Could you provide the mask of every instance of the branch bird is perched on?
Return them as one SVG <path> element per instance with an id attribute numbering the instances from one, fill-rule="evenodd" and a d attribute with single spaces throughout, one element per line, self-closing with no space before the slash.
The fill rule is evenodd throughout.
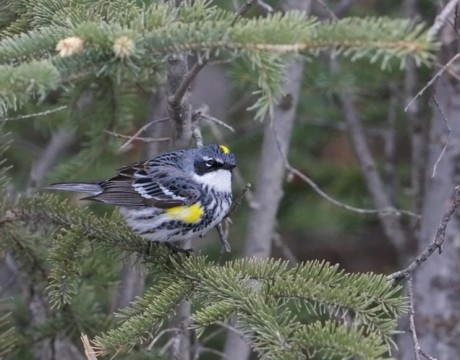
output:
<path id="1" fill-rule="evenodd" d="M 222 221 L 230 209 L 232 201 L 231 185 L 232 169 L 236 166 L 234 154 L 225 146 L 213 144 L 197 149 L 181 150 L 162 154 L 150 160 L 130 165 L 119 169 L 116 176 L 107 180 L 79 183 L 62 183 L 50 185 L 46 189 L 75 191 L 93 194 L 85 199 L 98 201 L 119 206 L 124 217 L 132 230 L 144 238 L 150 240 L 164 242 L 182 241 L 198 235 L 202 236 Z"/>

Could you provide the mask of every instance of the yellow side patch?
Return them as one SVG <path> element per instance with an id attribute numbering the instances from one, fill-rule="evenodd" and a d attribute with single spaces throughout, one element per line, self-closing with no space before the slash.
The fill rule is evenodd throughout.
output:
<path id="1" fill-rule="evenodd" d="M 198 222 L 201 218 L 204 212 L 204 211 L 200 203 L 196 203 L 189 206 L 179 206 L 171 208 L 166 210 L 167 217 L 173 220 L 179 220 L 185 223 L 189 224 Z"/>
<path id="2" fill-rule="evenodd" d="M 219 145 L 219 148 L 225 153 L 223 154 L 227 154 L 231 151 L 228 149 L 229 148 L 223 145 Z"/>

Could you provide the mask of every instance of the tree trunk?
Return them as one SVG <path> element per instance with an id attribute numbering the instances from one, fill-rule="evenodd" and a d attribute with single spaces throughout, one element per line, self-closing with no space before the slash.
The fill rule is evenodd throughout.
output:
<path id="1" fill-rule="evenodd" d="M 257 206 L 250 211 L 248 227 L 245 243 L 244 255 L 248 257 L 265 258 L 270 256 L 278 209 L 283 194 L 282 187 L 285 174 L 285 161 L 282 155 L 288 153 L 290 139 L 294 122 L 304 67 L 302 60 L 298 59 L 291 62 L 287 67 L 287 83 L 284 87 L 284 96 L 275 108 L 273 121 L 265 120 L 264 138 L 262 146 L 256 182 L 254 202 Z M 223 358 L 245 360 L 250 356 L 250 349 L 246 342 L 233 332 L 228 332 Z M 310 1 L 296 0 L 285 0 L 280 3 L 283 10 L 296 9 L 308 11 L 310 6 Z"/>
<path id="2" fill-rule="evenodd" d="M 460 230 L 460 216 L 453 217 L 447 228 L 444 249 L 441 255 L 435 255 L 422 265 L 415 275 L 414 286 L 416 321 L 420 344 L 423 350 L 432 356 L 440 360 L 458 359 L 460 351 L 460 304 L 458 298 L 458 287 L 460 283 L 460 252 L 458 244 L 458 234 Z M 439 109 L 434 103 L 428 146 L 428 159 L 420 234 L 418 242 L 419 251 L 424 248 L 434 238 L 439 222 L 449 203 L 455 186 L 460 183 L 460 171 L 459 167 L 460 153 L 460 83 L 446 71 L 439 80 L 435 90 L 434 101 L 439 104 Z M 441 51 L 439 62 L 445 64 L 458 50 L 458 37 L 449 26 L 443 34 L 442 40 L 444 45 Z M 448 147 L 442 158 L 438 159 L 446 143 Z M 436 175 L 432 176 L 434 167 L 437 162 Z M 451 128 L 450 141 L 448 127 Z M 446 42 L 453 39 L 451 43 Z"/>
<path id="3" fill-rule="evenodd" d="M 248 229 L 245 244 L 244 256 L 264 259 L 270 256 L 278 209 L 283 193 L 282 186 L 285 174 L 285 161 L 280 150 L 285 154 L 288 152 L 290 139 L 295 116 L 303 69 L 303 61 L 295 60 L 288 67 L 288 82 L 285 87 L 286 94 L 275 109 L 273 122 L 267 119 L 265 123 L 264 136 L 257 176 L 254 200 L 256 206 L 250 211 Z M 248 358 L 250 350 L 246 342 L 233 332 L 228 332 L 225 353 L 228 358 L 244 360 Z"/>

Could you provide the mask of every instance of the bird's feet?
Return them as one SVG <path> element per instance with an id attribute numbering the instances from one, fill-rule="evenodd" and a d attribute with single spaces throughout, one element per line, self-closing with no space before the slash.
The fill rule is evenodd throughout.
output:
<path id="1" fill-rule="evenodd" d="M 173 244 L 168 242 L 165 242 L 165 244 L 168 248 L 173 254 L 178 254 L 176 253 L 184 254 L 188 257 L 192 254 L 194 250 L 190 248 L 191 249 L 184 249 Z"/>

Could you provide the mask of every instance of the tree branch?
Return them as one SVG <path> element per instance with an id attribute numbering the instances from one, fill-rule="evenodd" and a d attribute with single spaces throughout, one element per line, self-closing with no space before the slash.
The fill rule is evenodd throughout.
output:
<path id="1" fill-rule="evenodd" d="M 139 137 L 140 134 L 148 129 L 153 125 L 162 122 L 167 121 L 169 120 L 168 116 L 160 119 L 156 120 L 149 121 L 131 136 L 130 136 L 128 141 L 127 141 L 122 145 L 120 146 L 119 150 L 120 152 L 130 145 L 133 141 L 137 140 L 141 141 L 145 141 L 146 140 L 139 140 L 142 139 L 165 139 L 167 138 L 165 137 L 157 137 L 155 138 L 151 137 L 143 138 Z M 163 140 L 151 140 L 154 141 L 165 141 Z M 167 140 L 171 140 L 168 136 Z"/>
<path id="2" fill-rule="evenodd" d="M 195 78 L 202 69 L 207 64 L 208 60 L 203 58 L 202 61 L 198 60 L 182 79 L 173 95 L 169 97 L 168 102 L 173 108 L 179 106 L 182 99 L 188 90 L 191 84 Z"/>
<path id="3" fill-rule="evenodd" d="M 168 141 L 172 139 L 168 137 L 153 138 L 149 137 L 140 137 L 135 135 L 127 135 L 121 134 L 108 130 L 104 130 L 104 132 L 112 136 L 117 138 L 128 139 L 128 141 L 123 144 L 120 148 L 120 151 L 124 149 L 130 144 L 134 141 L 139 141 L 148 143 L 151 142 Z"/>
<path id="4" fill-rule="evenodd" d="M 427 34 L 428 37 L 435 37 L 438 35 L 442 28 L 448 20 L 448 18 L 454 11 L 458 5 L 459 1 L 457 0 L 450 0 L 448 4 L 444 7 L 440 14 L 437 16 L 434 23 L 429 30 Z"/>
<path id="5" fill-rule="evenodd" d="M 193 81 L 202 69 L 208 64 L 209 60 L 208 58 L 199 58 L 197 61 L 187 73 L 177 77 L 181 80 L 174 88 L 173 93 L 168 99 L 170 107 L 174 108 L 178 108 L 183 98 L 186 94 Z M 236 13 L 231 25 L 234 26 L 241 16 L 242 17 L 249 10 L 254 3 L 260 1 L 252 0 L 246 0 Z"/>
<path id="6" fill-rule="evenodd" d="M 438 227 L 434 240 L 417 256 L 409 266 L 402 270 L 396 272 L 387 276 L 388 279 L 396 281 L 412 276 L 415 270 L 433 254 L 437 249 L 441 254 L 443 245 L 445 237 L 446 228 L 453 215 L 460 204 L 460 185 L 457 185 L 454 190 L 453 199 L 449 208 L 443 216 Z"/>
<path id="7" fill-rule="evenodd" d="M 32 118 L 37 117 L 46 116 L 50 114 L 64 110 L 67 108 L 67 105 L 63 105 L 65 106 L 60 106 L 56 108 L 36 113 L 21 115 L 16 116 L 14 117 L 0 118 L 0 122 L 14 121 Z"/>
<path id="8" fill-rule="evenodd" d="M 352 147 L 357 158 L 367 187 L 376 208 L 385 209 L 393 208 L 393 204 L 387 195 L 375 162 L 366 140 L 364 129 L 354 104 L 349 94 L 339 93 L 338 96 L 339 102 L 342 108 L 347 126 L 347 130 Z M 402 225 L 396 218 L 388 217 L 378 214 L 383 230 L 388 238 L 399 251 L 402 255 L 405 245 L 405 234 Z M 333 66 L 338 66 L 334 63 Z"/>
<path id="9" fill-rule="evenodd" d="M 433 97 L 433 101 L 435 105 L 439 112 L 448 132 L 447 137 L 444 142 L 445 142 L 443 147 L 440 153 L 433 166 L 432 174 L 431 177 L 435 178 L 436 174 L 436 171 L 437 167 L 446 151 L 449 145 L 451 137 L 452 131 L 448 120 L 447 117 L 444 112 L 440 106 L 435 93 L 434 93 Z"/>
<path id="10" fill-rule="evenodd" d="M 53 133 L 50 140 L 42 153 L 32 167 L 29 178 L 28 185 L 28 189 L 35 189 L 41 186 L 43 181 L 49 172 L 54 166 L 60 157 L 75 141 L 75 130 L 68 128 L 60 128 L 59 130 Z"/>
<path id="11" fill-rule="evenodd" d="M 406 106 L 404 110 L 407 111 L 412 106 L 415 101 L 419 97 L 432 85 L 436 82 L 451 65 L 460 57 L 460 53 L 458 53 L 450 59 L 425 85 L 409 102 Z"/>
<path id="12" fill-rule="evenodd" d="M 411 274 L 407 279 L 407 286 L 409 302 L 409 332 L 411 333 L 413 342 L 415 359 L 417 360 L 421 360 L 420 355 L 424 356 L 427 360 L 436 360 L 435 358 L 429 355 L 422 350 L 419 343 L 415 323 L 415 314 L 414 303 L 413 282 L 413 278 Z"/>
<path id="13" fill-rule="evenodd" d="M 168 98 L 168 114 L 174 125 L 175 130 L 174 139 L 175 146 L 178 148 L 185 148 L 189 147 L 192 135 L 191 118 L 191 106 L 188 91 L 186 86 L 186 91 L 180 96 L 173 95 Z M 187 76 L 188 70 L 187 60 L 185 55 L 170 55 L 168 58 L 168 69 L 167 73 L 168 85 L 168 93 L 175 94 L 183 89 L 183 79 Z"/>
<path id="14" fill-rule="evenodd" d="M 409 216 L 419 219 L 421 216 L 410 211 L 397 209 L 391 206 L 386 208 L 376 209 L 368 209 L 355 207 L 344 203 L 334 198 L 325 192 L 311 179 L 303 173 L 294 167 L 290 164 L 285 153 L 279 145 L 279 139 L 278 142 L 278 148 L 283 158 L 285 167 L 288 172 L 299 177 L 303 181 L 309 185 L 316 193 L 329 202 L 338 207 L 343 209 L 361 214 L 376 214 L 380 216 L 394 216 L 399 217 L 403 214 Z M 275 135 L 278 140 L 277 133 Z"/>

